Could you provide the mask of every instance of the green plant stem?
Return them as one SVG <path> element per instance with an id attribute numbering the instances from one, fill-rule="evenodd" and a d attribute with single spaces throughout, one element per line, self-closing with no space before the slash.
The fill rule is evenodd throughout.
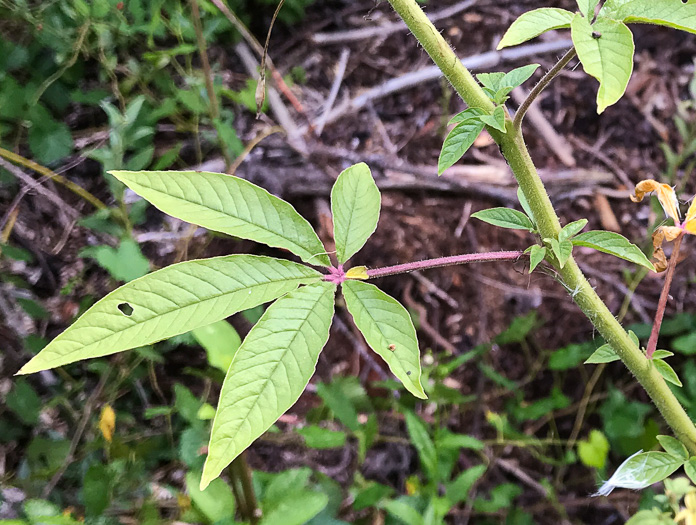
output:
<path id="1" fill-rule="evenodd" d="M 518 131 L 521 127 L 522 121 L 529 108 L 539 95 L 576 55 L 574 46 L 566 52 L 561 58 L 542 78 L 523 101 L 515 115 L 513 123 L 513 127 Z"/>
<path id="2" fill-rule="evenodd" d="M 245 518 L 253 525 L 257 525 L 261 517 L 261 512 L 257 502 L 252 480 L 251 471 L 246 460 L 246 454 L 242 453 L 231 464 L 232 471 L 234 475 L 240 482 L 242 489 L 244 502 L 244 506 L 246 514 Z"/>
<path id="3" fill-rule="evenodd" d="M 632 340 L 591 286 L 571 256 L 559 272 L 566 286 L 573 291 L 573 299 L 607 342 L 613 347 L 617 354 L 647 392 L 669 426 L 692 453 L 696 453 L 696 427 L 656 369 Z M 388 0 L 464 101 L 471 106 L 491 110 L 492 103 L 425 15 L 415 0 Z M 531 208 L 542 238 L 557 238 L 560 228 L 560 222 L 526 147 L 522 134 L 507 120 L 507 134 L 489 130 L 511 168 Z"/>

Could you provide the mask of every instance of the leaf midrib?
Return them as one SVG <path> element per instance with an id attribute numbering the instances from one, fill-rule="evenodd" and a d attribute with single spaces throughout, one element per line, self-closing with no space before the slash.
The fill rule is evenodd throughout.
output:
<path id="1" fill-rule="evenodd" d="M 142 182 L 136 182 L 131 179 L 131 183 L 148 189 L 152 191 L 178 201 L 190 204 L 194 204 L 237 220 L 245 224 L 253 226 L 284 240 L 289 242 L 296 250 L 302 252 L 305 256 L 314 257 L 321 254 L 311 253 L 307 248 L 300 245 L 296 241 L 269 228 L 241 217 L 235 216 L 223 210 L 218 209 L 201 202 L 192 202 L 179 197 L 174 196 L 161 190 L 155 188 L 141 183 Z M 225 230 L 220 229 L 209 228 L 219 232 L 228 234 Z M 163 210 L 155 204 L 156 207 L 165 213 L 170 214 Z M 267 192 L 270 197 L 274 196 Z M 208 228 L 207 226 L 200 225 L 200 226 Z M 234 236 L 236 234 L 230 234 Z M 280 247 L 290 249 L 285 247 Z"/>

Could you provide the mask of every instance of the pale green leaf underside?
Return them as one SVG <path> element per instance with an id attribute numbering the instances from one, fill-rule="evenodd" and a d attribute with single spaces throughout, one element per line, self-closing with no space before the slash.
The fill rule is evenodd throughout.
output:
<path id="1" fill-rule="evenodd" d="M 304 284 L 316 282 L 322 275 L 310 268 L 293 262 L 251 255 L 232 255 L 175 264 L 130 282 L 109 294 L 94 305 L 20 370 L 23 375 L 89 358 L 98 357 L 149 344 L 180 334 L 225 318 L 237 312 L 272 300 Z M 129 316 L 119 309 L 119 305 L 129 305 L 133 312 Z"/>
<path id="2" fill-rule="evenodd" d="M 375 183 L 368 166 L 362 162 L 343 171 L 337 179 L 331 193 L 331 202 L 334 225 L 334 237 L 336 244 L 338 262 L 342 264 L 362 248 L 367 240 L 375 231 L 379 217 L 381 200 L 380 193 Z"/>
<path id="3" fill-rule="evenodd" d="M 610 254 L 623 259 L 647 268 L 654 271 L 654 267 L 642 251 L 620 234 L 604 231 L 591 231 L 578 234 L 572 240 L 573 245 L 578 246 L 588 247 L 604 253 Z"/>
<path id="4" fill-rule="evenodd" d="M 576 51 L 586 73 L 597 79 L 600 84 L 597 97 L 598 113 L 602 113 L 607 107 L 615 103 L 623 96 L 633 70 L 633 62 L 634 46 L 632 33 L 626 25 L 618 21 L 607 19 L 600 19 L 593 25 L 580 15 L 576 15 L 571 24 L 571 35 Z"/>
<path id="5" fill-rule="evenodd" d="M 626 482 L 624 485 L 617 484 L 616 486 L 628 488 L 644 488 L 660 481 L 668 477 L 681 466 L 684 462 L 665 452 L 646 452 L 634 456 L 622 464 L 612 478 L 616 477 Z M 636 486 L 629 486 L 634 483 Z"/>
<path id="6" fill-rule="evenodd" d="M 310 264 L 330 266 L 330 261 L 321 242 L 309 223 L 288 203 L 272 195 L 265 190 L 241 178 L 218 173 L 187 171 L 156 171 L 144 172 L 112 171 L 114 176 L 163 212 L 183 220 L 218 232 L 288 250 Z"/>
<path id="7" fill-rule="evenodd" d="M 373 285 L 365 282 L 348 280 L 344 282 L 342 288 L 347 308 L 353 317 L 355 323 L 372 349 L 383 358 L 392 372 L 414 396 L 423 399 L 427 398 L 420 383 L 421 370 L 420 355 L 415 328 L 407 311 L 400 303 Z"/>
<path id="8" fill-rule="evenodd" d="M 328 338 L 330 325 L 333 317 L 335 284 L 320 282 L 299 289 L 281 298 L 271 305 L 249 333 L 237 352 L 224 381 L 213 425 L 208 454 L 200 487 L 204 488 L 228 465 L 297 401 L 314 372 L 319 355 Z"/>
<path id="9" fill-rule="evenodd" d="M 466 152 L 471 147 L 478 136 L 484 128 L 484 123 L 477 119 L 469 119 L 460 123 L 449 133 L 444 142 L 438 161 L 438 175 L 440 175 L 448 168 L 455 164 Z"/>
<path id="10" fill-rule="evenodd" d="M 661 25 L 696 34 L 696 3 L 690 2 L 685 4 L 678 0 L 630 0 L 618 8 L 611 16 L 627 23 L 645 23 Z"/>
<path id="11" fill-rule="evenodd" d="M 563 9 L 553 8 L 540 8 L 525 13 L 515 20 L 507 31 L 498 45 L 497 49 L 516 45 L 532 39 L 550 30 L 568 28 L 575 14 Z"/>
<path id="12" fill-rule="evenodd" d="M 576 0 L 580 11 L 582 15 L 591 20 L 593 17 L 595 9 L 600 0 Z"/>

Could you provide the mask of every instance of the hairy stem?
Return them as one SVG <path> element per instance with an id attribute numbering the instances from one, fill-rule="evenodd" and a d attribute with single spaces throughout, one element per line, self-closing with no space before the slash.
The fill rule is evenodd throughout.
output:
<path id="1" fill-rule="evenodd" d="M 480 262 L 507 261 L 516 261 L 525 253 L 521 251 L 501 251 L 499 252 L 490 252 L 459 255 L 438 258 L 407 263 L 386 267 L 367 270 L 368 279 L 377 278 L 391 275 L 407 273 L 414 271 L 434 268 Z"/>
<path id="2" fill-rule="evenodd" d="M 696 453 L 696 427 L 651 362 L 632 341 L 626 332 L 591 286 L 571 256 L 559 272 L 566 286 L 573 291 L 573 299 L 603 337 L 611 346 L 647 392 L 669 426 L 692 453 Z M 388 0 L 464 101 L 471 106 L 490 109 L 492 105 L 482 90 L 423 12 L 415 0 Z M 526 147 L 521 132 L 508 121 L 507 134 L 489 130 L 511 168 L 532 210 L 542 238 L 556 238 L 560 230 L 560 222 Z"/>
<path id="3" fill-rule="evenodd" d="M 532 90 L 520 106 L 514 117 L 513 126 L 516 130 L 520 129 L 524 117 L 529 108 L 541 93 L 551 82 L 565 67 L 572 59 L 577 54 L 574 47 L 566 52 L 561 58 L 542 78 Z"/>
<path id="4" fill-rule="evenodd" d="M 675 240 L 666 275 L 665 280 L 659 301 L 646 352 L 647 359 L 652 359 L 654 353 L 656 349 L 661 325 L 669 296 L 670 289 L 678 259 L 679 252 L 684 235 L 682 232 Z"/>

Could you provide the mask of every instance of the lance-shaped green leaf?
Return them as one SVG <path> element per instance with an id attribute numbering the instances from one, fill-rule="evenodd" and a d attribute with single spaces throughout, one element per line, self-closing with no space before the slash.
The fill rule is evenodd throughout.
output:
<path id="1" fill-rule="evenodd" d="M 696 2 L 691 1 L 686 3 L 679 0 L 630 0 L 619 6 L 610 16 L 626 23 L 645 23 L 661 25 L 696 34 Z"/>
<path id="2" fill-rule="evenodd" d="M 608 363 L 620 360 L 620 357 L 616 353 L 614 349 L 608 344 L 604 344 L 597 349 L 584 363 L 587 364 L 597 364 Z"/>
<path id="3" fill-rule="evenodd" d="M 685 472 L 689 478 L 692 482 L 692 483 L 696 484 L 696 457 L 692 457 L 685 463 L 684 468 Z"/>
<path id="4" fill-rule="evenodd" d="M 453 117 L 448 123 L 448 125 L 458 124 L 464 121 L 473 119 L 477 119 L 481 116 L 486 114 L 486 112 L 478 108 L 467 108 Z"/>
<path id="5" fill-rule="evenodd" d="M 588 223 L 587 219 L 581 219 L 570 223 L 563 227 L 558 237 L 560 241 L 566 240 L 571 238 L 578 234 Z"/>
<path id="6" fill-rule="evenodd" d="M 632 73 L 634 48 L 633 36 L 630 30 L 624 23 L 606 18 L 601 18 L 593 25 L 584 17 L 576 14 L 571 24 L 571 35 L 576 51 L 586 73 L 597 79 L 600 84 L 597 97 L 598 113 L 602 113 L 607 107 L 617 102 L 623 95 Z"/>
<path id="7" fill-rule="evenodd" d="M 664 379 L 669 382 L 679 387 L 683 387 L 682 383 L 677 374 L 671 366 L 665 361 L 661 359 L 655 359 L 653 355 L 652 362 L 657 370 Z"/>
<path id="8" fill-rule="evenodd" d="M 379 217 L 381 200 L 379 191 L 375 183 L 369 168 L 365 163 L 359 163 L 344 170 L 337 179 L 331 193 L 331 203 L 334 226 L 334 235 L 338 260 L 341 265 L 362 248 L 367 240 L 375 231 Z"/>
<path id="9" fill-rule="evenodd" d="M 309 223 L 287 202 L 272 195 L 265 190 L 239 177 L 216 173 L 188 171 L 158 171 L 144 172 L 114 171 L 111 174 L 163 212 L 183 220 L 218 232 L 288 250 L 310 264 L 330 266 L 330 261 L 321 242 Z"/>
<path id="10" fill-rule="evenodd" d="M 658 435 L 657 438 L 660 444 L 665 451 L 673 456 L 678 459 L 685 461 L 689 459 L 689 455 L 688 451 L 684 445 L 677 439 L 673 437 L 665 435 Z"/>
<path id="11" fill-rule="evenodd" d="M 545 238 L 544 241 L 550 246 L 553 253 L 557 259 L 561 268 L 563 268 L 568 260 L 572 254 L 573 245 L 570 241 L 566 240 L 559 241 L 558 239 L 552 238 Z"/>
<path id="12" fill-rule="evenodd" d="M 583 16 L 584 16 L 590 20 L 593 18 L 595 9 L 599 2 L 599 0 L 576 0 L 579 9 Z"/>
<path id="13" fill-rule="evenodd" d="M 497 106 L 492 115 L 484 115 L 478 118 L 480 121 L 489 126 L 495 129 L 504 133 L 506 132 L 505 123 L 505 112 L 503 106 Z"/>
<path id="14" fill-rule="evenodd" d="M 201 482 L 202 490 L 228 465 L 297 401 L 314 372 L 319 355 L 327 340 L 334 310 L 335 284 L 321 282 L 303 287 L 281 298 L 271 305 L 249 333 L 237 352 L 224 381 L 212 430 L 209 448 Z"/>
<path id="15" fill-rule="evenodd" d="M 149 344 L 180 334 L 225 318 L 235 313 L 272 300 L 304 284 L 315 282 L 321 278 L 321 274 L 308 267 L 288 261 L 249 255 L 232 255 L 175 264 L 130 282 L 109 294 L 94 305 L 20 370 L 20 374 L 27 374 L 89 358 L 98 357 Z"/>
<path id="16" fill-rule="evenodd" d="M 392 372 L 414 396 L 423 399 L 427 398 L 420 383 L 421 370 L 419 349 L 415 329 L 407 310 L 397 301 L 371 284 L 359 281 L 344 281 L 342 288 L 347 308 L 353 317 L 355 324 L 364 336 L 370 347 L 383 358 Z"/>
<path id="17" fill-rule="evenodd" d="M 620 234 L 604 231 L 591 231 L 578 234 L 572 240 L 573 245 L 578 246 L 588 247 L 604 253 L 610 254 L 623 259 L 647 268 L 654 271 L 654 267 L 642 251 Z"/>
<path id="18" fill-rule="evenodd" d="M 529 272 L 531 273 L 544 259 L 546 255 L 546 248 L 538 245 L 534 245 L 529 248 L 530 263 Z"/>
<path id="19" fill-rule="evenodd" d="M 438 175 L 440 175 L 448 168 L 455 164 L 466 152 L 473 144 L 475 140 L 484 128 L 484 123 L 477 119 L 467 119 L 459 124 L 449 133 L 444 142 L 438 161 Z"/>
<path id="20" fill-rule="evenodd" d="M 507 208 L 499 207 L 479 211 L 472 214 L 472 217 L 476 218 L 484 222 L 500 227 L 511 229 L 517 229 L 526 230 L 533 232 L 535 229 L 534 225 L 529 217 L 523 213 L 513 209 Z"/>
<path id="21" fill-rule="evenodd" d="M 568 28 L 575 14 L 563 9 L 553 8 L 540 8 L 525 13 L 515 20 L 507 31 L 498 45 L 497 49 L 516 45 L 532 39 L 550 30 Z"/>
<path id="22" fill-rule="evenodd" d="M 679 459 L 666 452 L 638 452 L 623 462 L 609 480 L 598 490 L 597 495 L 608 495 L 615 488 L 624 488 L 636 490 L 645 488 L 666 478 L 684 464 L 684 460 Z"/>

